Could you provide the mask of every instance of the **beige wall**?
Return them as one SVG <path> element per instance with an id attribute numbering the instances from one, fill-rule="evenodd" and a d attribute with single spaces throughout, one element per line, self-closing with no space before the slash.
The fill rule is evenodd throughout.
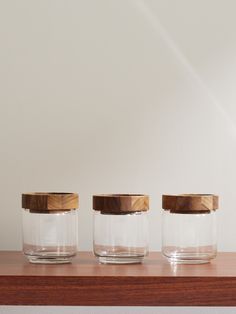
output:
<path id="1" fill-rule="evenodd" d="M 1 196 L 0 249 L 21 249 L 21 237 L 20 193 L 27 191 L 78 191 L 81 198 L 79 218 L 80 249 L 91 249 L 92 227 L 91 194 L 96 193 L 141 192 L 151 194 L 150 249 L 160 250 L 161 193 L 186 193 L 190 192 L 217 193 L 221 195 L 221 210 L 219 214 L 219 250 L 236 250 L 235 208 L 236 204 L 236 91 L 235 87 L 236 67 L 236 53 L 235 20 L 236 2 L 232 0 L 116 0 L 88 0 L 84 1 L 66 0 L 0 0 L 0 176 Z"/>

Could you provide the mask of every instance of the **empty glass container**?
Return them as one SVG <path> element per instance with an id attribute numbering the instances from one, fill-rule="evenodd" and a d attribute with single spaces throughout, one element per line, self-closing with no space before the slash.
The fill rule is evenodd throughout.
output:
<path id="1" fill-rule="evenodd" d="M 143 258 L 148 254 L 148 223 L 147 212 L 149 208 L 149 197 L 145 195 L 133 194 L 112 194 L 110 195 L 94 195 L 93 198 L 94 220 L 94 230 L 93 241 L 94 253 L 98 258 L 101 263 L 113 263 L 117 264 L 138 263 L 142 262 Z"/>
<path id="2" fill-rule="evenodd" d="M 77 233 L 78 235 L 77 220 L 78 195 L 73 193 L 29 193 L 25 194 L 22 194 L 22 204 L 23 212 L 22 216 L 23 224 L 23 251 L 31 263 L 69 263 L 76 254 L 77 250 Z"/>
<path id="3" fill-rule="evenodd" d="M 218 209 L 218 196 L 209 194 L 185 194 L 181 195 L 163 195 L 162 200 L 163 213 L 162 232 L 162 253 L 170 262 L 190 264 L 205 263 L 216 257 L 217 249 L 216 218 L 216 209 Z"/>

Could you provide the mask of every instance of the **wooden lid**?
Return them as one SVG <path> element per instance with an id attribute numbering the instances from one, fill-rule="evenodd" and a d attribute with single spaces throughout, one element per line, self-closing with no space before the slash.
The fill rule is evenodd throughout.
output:
<path id="1" fill-rule="evenodd" d="M 214 211 L 219 208 L 218 207 L 218 197 L 217 195 L 209 194 L 183 194 L 179 195 L 163 195 L 162 198 L 162 208 L 165 210 L 170 210 L 170 212 L 177 213 L 208 213 L 213 210 Z"/>
<path id="2" fill-rule="evenodd" d="M 40 192 L 37 192 L 33 193 L 26 193 L 22 194 L 22 208 L 29 209 L 32 211 L 38 212 L 43 211 L 64 211 L 78 208 L 78 204 L 79 198 L 78 194 L 74 193 L 58 193 L 52 192 L 48 193 Z"/>
<path id="3" fill-rule="evenodd" d="M 100 195 L 94 195 L 93 198 L 93 209 L 97 211 L 101 211 L 101 213 L 114 214 L 123 214 L 135 212 L 147 211 L 149 208 L 149 196 L 141 194 L 104 194 Z"/>

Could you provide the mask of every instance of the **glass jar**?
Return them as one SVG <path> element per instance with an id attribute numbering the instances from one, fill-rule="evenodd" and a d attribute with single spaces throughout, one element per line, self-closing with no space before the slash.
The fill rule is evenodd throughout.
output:
<path id="1" fill-rule="evenodd" d="M 22 216 L 23 226 L 23 252 L 31 263 L 48 263 L 52 264 L 63 263 L 69 263 L 76 254 L 77 250 L 77 236 L 78 232 L 77 221 L 78 194 L 70 193 L 28 193 L 26 194 L 22 194 L 22 204 L 23 212 Z"/>
<path id="2" fill-rule="evenodd" d="M 147 212 L 149 208 L 149 197 L 145 195 L 133 194 L 113 194 L 109 195 L 94 195 L 93 198 L 94 220 L 94 230 L 93 241 L 94 253 L 98 258 L 101 263 L 126 264 L 137 263 L 141 263 L 143 259 L 148 253 L 148 221 Z"/>
<path id="3" fill-rule="evenodd" d="M 206 263 L 216 257 L 217 249 L 216 215 L 216 210 L 218 207 L 218 196 L 209 194 L 185 194 L 181 195 L 163 195 L 162 200 L 163 213 L 162 232 L 162 253 L 170 262 L 192 264 Z"/>

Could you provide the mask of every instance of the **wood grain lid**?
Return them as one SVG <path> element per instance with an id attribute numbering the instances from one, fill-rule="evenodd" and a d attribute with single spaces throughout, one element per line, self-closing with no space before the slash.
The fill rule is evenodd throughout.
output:
<path id="1" fill-rule="evenodd" d="M 182 194 L 178 195 L 163 195 L 162 198 L 162 208 L 165 210 L 169 210 L 170 212 L 177 213 L 209 213 L 210 211 L 214 211 L 219 208 L 218 207 L 218 197 L 217 195 L 209 194 Z"/>
<path id="2" fill-rule="evenodd" d="M 22 208 L 29 209 L 32 211 L 38 212 L 43 211 L 64 211 L 78 208 L 79 197 L 78 194 L 74 193 L 60 193 L 52 192 L 48 193 L 40 192 L 35 192 L 33 193 L 26 193 L 22 194 Z"/>
<path id="3" fill-rule="evenodd" d="M 135 212 L 148 211 L 149 207 L 149 197 L 148 195 L 138 194 L 103 194 L 101 195 L 94 195 L 93 198 L 93 209 L 97 211 L 101 211 L 101 213 L 114 214 L 123 214 Z"/>

